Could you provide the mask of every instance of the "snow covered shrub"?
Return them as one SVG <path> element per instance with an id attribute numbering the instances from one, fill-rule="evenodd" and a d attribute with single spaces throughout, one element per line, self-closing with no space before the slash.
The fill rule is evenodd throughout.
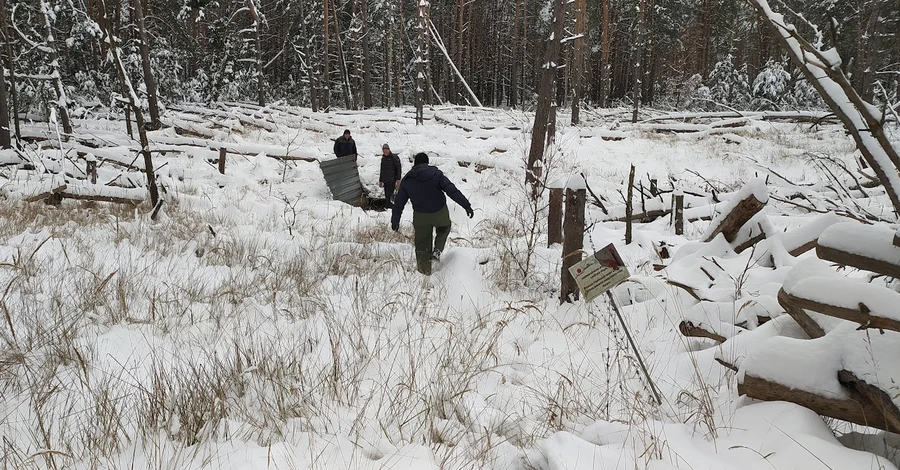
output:
<path id="1" fill-rule="evenodd" d="M 753 98 L 752 102 L 755 109 L 763 110 L 780 109 L 780 104 L 784 102 L 784 95 L 789 88 L 791 76 L 785 69 L 782 62 L 770 59 L 754 80 L 752 88 L 752 94 Z"/>
<path id="2" fill-rule="evenodd" d="M 734 66 L 732 54 L 728 54 L 717 63 L 707 79 L 705 84 L 709 91 L 709 99 L 716 103 L 724 104 L 739 109 L 745 109 L 749 103 L 750 95 L 750 88 L 745 63 L 739 70 Z"/>

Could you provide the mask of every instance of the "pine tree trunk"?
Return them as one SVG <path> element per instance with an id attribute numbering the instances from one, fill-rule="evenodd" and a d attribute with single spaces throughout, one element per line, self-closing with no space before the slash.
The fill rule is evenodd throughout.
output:
<path id="1" fill-rule="evenodd" d="M 330 0 L 324 0 L 323 7 L 323 26 L 324 48 L 324 55 L 322 59 L 323 71 L 322 78 L 324 87 L 323 106 L 327 111 L 330 107 L 330 84 L 330 50 L 329 45 L 330 17 Z"/>
<path id="2" fill-rule="evenodd" d="M 574 83 L 573 92 L 571 118 L 571 125 L 577 125 L 580 123 L 580 103 L 582 99 L 583 89 L 584 61 L 584 48 L 586 28 L 586 10 L 587 4 L 586 0 L 576 0 L 575 23 L 575 28 L 574 32 L 576 36 L 574 43 L 573 64 Z"/>
<path id="3" fill-rule="evenodd" d="M 419 0 L 417 11 L 417 20 L 416 24 L 418 37 L 416 53 L 415 52 L 416 72 L 416 125 L 424 124 L 424 113 L 423 109 L 424 105 L 425 93 L 424 87 L 426 86 L 425 76 L 426 46 L 426 33 L 429 3 L 427 0 Z"/>
<path id="4" fill-rule="evenodd" d="M 362 62 L 360 65 L 362 68 L 363 107 L 367 109 L 373 107 L 373 103 L 371 83 L 371 66 L 369 58 L 369 46 L 367 34 L 368 20 L 368 15 L 367 0 L 360 0 L 361 31 L 362 55 Z"/>
<path id="5" fill-rule="evenodd" d="M 610 18 L 610 3 L 612 0 L 602 0 L 602 18 L 601 47 L 601 73 L 599 91 L 600 107 L 605 108 L 608 104 L 608 98 L 610 94 L 610 87 L 611 83 L 610 76 L 611 71 L 610 56 L 610 39 L 611 34 L 610 29 L 611 25 Z"/>
<path id="6" fill-rule="evenodd" d="M 638 119 L 639 110 L 641 98 L 641 84 L 642 64 L 644 45 L 644 26 L 645 0 L 640 0 L 636 50 L 635 53 L 635 58 L 633 90 L 633 98 L 634 104 L 632 118 L 632 123 L 636 123 Z"/>
<path id="7" fill-rule="evenodd" d="M 6 66 L 9 62 L 6 57 L 7 53 L 8 37 L 4 36 L 4 47 L 3 51 L 4 59 L 0 68 L 0 147 L 7 149 L 12 147 L 10 128 L 9 112 L 5 73 Z M 0 0 L 0 31 L 6 32 L 6 0 Z M 9 73 L 13 74 L 11 68 Z"/>
<path id="8" fill-rule="evenodd" d="M 256 5 L 254 0 L 247 0 L 247 6 L 249 10 L 255 35 L 256 55 L 256 69 L 257 91 L 257 102 L 260 107 L 265 107 L 265 89 L 264 70 L 263 51 L 261 35 L 261 24 Z"/>
<path id="9" fill-rule="evenodd" d="M 157 86 L 152 72 L 149 54 L 149 44 L 146 32 L 144 16 L 144 9 L 141 0 L 134 0 L 133 7 L 138 28 L 139 36 L 139 48 L 142 62 L 142 66 L 145 86 L 147 91 L 147 96 L 150 119 L 150 129 L 157 129 L 161 127 L 157 96 Z"/>
<path id="10" fill-rule="evenodd" d="M 344 101 L 346 109 L 355 109 L 355 98 L 353 94 L 349 80 L 349 75 L 341 37 L 341 33 L 339 19 L 337 12 L 337 7 L 336 3 L 332 3 L 335 32 L 335 38 L 338 51 L 338 63 L 342 77 L 342 86 L 344 93 Z"/>

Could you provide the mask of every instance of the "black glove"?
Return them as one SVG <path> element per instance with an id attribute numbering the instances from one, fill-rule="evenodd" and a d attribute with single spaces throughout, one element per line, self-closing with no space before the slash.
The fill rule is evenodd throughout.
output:
<path id="1" fill-rule="evenodd" d="M 473 219 L 474 213 L 474 212 L 471 207 L 470 207 L 466 209 L 467 216 L 471 219 L 472 217 Z"/>
<path id="2" fill-rule="evenodd" d="M 391 229 L 396 232 L 397 231 L 399 230 L 399 225 L 397 224 L 393 224 L 392 222 L 391 227 Z"/>

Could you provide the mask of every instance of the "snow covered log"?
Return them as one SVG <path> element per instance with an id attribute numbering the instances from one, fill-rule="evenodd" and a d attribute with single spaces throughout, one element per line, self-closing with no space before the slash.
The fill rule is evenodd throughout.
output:
<path id="1" fill-rule="evenodd" d="M 786 293 L 782 287 L 777 295 L 778 302 L 811 339 L 819 338 L 825 335 L 824 329 L 801 307 L 794 303 L 794 298 Z"/>
<path id="2" fill-rule="evenodd" d="M 847 279 L 819 277 L 810 277 L 797 282 L 793 286 L 782 288 L 778 295 L 779 301 L 798 323 L 806 329 L 803 322 L 787 308 L 811 310 L 828 316 L 850 321 L 860 325 L 860 329 L 865 328 L 885 329 L 900 332 L 900 315 L 897 308 L 900 303 L 900 294 L 889 289 L 875 285 Z"/>
<path id="3" fill-rule="evenodd" d="M 859 269 L 873 272 L 900 279 L 900 247 L 894 245 L 895 230 L 884 226 L 868 225 L 852 222 L 847 222 L 834 225 L 825 230 L 819 238 L 816 252 L 819 258 Z"/>
<path id="4" fill-rule="evenodd" d="M 44 200 L 65 190 L 68 186 L 64 183 L 61 182 L 47 186 L 42 189 L 35 190 L 28 196 L 24 198 L 25 202 L 34 202 Z"/>
<path id="5" fill-rule="evenodd" d="M 687 320 L 683 320 L 679 325 L 679 330 L 681 334 L 687 337 L 695 337 L 711 339 L 721 344 L 727 340 L 727 338 L 715 332 L 710 331 Z"/>
<path id="6" fill-rule="evenodd" d="M 738 385 L 738 393 L 754 399 L 766 401 L 785 401 L 794 403 L 807 408 L 820 415 L 898 433 L 900 428 L 886 419 L 882 408 L 875 404 L 857 391 L 848 389 L 846 394 L 840 395 L 834 395 L 826 392 L 817 393 L 795 388 L 764 378 L 745 373 Z"/>
<path id="7" fill-rule="evenodd" d="M 736 239 L 741 228 L 752 218 L 763 209 L 768 200 L 768 191 L 763 179 L 755 179 L 747 183 L 734 197 L 728 204 L 720 215 L 714 218 L 702 241 L 711 242 L 719 233 L 723 234 L 726 240 L 730 243 Z"/>
<path id="8" fill-rule="evenodd" d="M 855 390 L 860 395 L 864 397 L 869 403 L 872 406 L 882 414 L 883 418 L 884 427 L 878 426 L 873 426 L 888 430 L 886 429 L 900 430 L 900 411 L 892 400 L 890 395 L 880 388 L 871 384 L 860 378 L 854 372 L 847 370 L 842 370 L 838 372 L 838 379 L 840 383 Z"/>
<path id="9" fill-rule="evenodd" d="M 67 187 L 65 190 L 59 193 L 63 198 L 92 201 L 137 205 L 147 199 L 147 191 L 143 188 L 125 188 L 95 185 L 76 185 Z"/>

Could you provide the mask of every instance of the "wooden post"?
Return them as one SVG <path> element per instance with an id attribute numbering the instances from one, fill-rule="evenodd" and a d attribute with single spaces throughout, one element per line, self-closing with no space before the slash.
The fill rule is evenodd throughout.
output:
<path id="1" fill-rule="evenodd" d="M 629 245 L 632 241 L 632 220 L 633 210 L 632 203 L 634 184 L 635 166 L 631 165 L 627 190 L 626 207 L 626 220 L 625 243 Z"/>
<path id="2" fill-rule="evenodd" d="M 548 246 L 563 242 L 562 226 L 563 206 L 563 197 L 564 193 L 562 188 L 551 188 L 549 194 L 549 206 L 548 229 Z"/>
<path id="3" fill-rule="evenodd" d="M 652 178 L 648 181 L 650 181 L 650 191 L 651 195 L 655 197 L 659 195 L 658 183 L 658 179 Z"/>
<path id="4" fill-rule="evenodd" d="M 86 173 L 90 180 L 92 184 L 96 184 L 97 180 L 97 165 L 96 160 L 90 159 L 86 161 Z"/>
<path id="5" fill-rule="evenodd" d="M 225 148 L 220 148 L 219 150 L 218 169 L 220 173 L 224 175 L 225 174 L 226 154 L 227 152 Z"/>
<path id="6" fill-rule="evenodd" d="M 584 236 L 586 189 L 577 190 L 567 189 L 565 207 L 561 276 L 560 304 L 579 299 L 579 290 L 574 278 L 569 271 L 570 267 L 581 261 Z"/>
<path id="7" fill-rule="evenodd" d="M 683 235 L 684 225 L 684 195 L 680 193 L 676 193 L 674 197 L 675 199 L 674 219 L 675 233 L 677 235 Z"/>

